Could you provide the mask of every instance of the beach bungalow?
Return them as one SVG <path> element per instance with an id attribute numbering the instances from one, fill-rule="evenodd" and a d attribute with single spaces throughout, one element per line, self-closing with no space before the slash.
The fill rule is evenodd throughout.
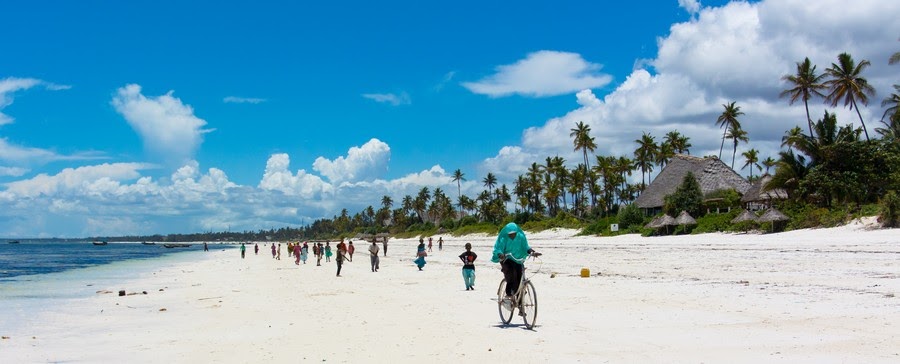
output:
<path id="1" fill-rule="evenodd" d="M 676 154 L 647 187 L 635 201 L 635 205 L 644 210 L 646 214 L 651 215 L 657 214 L 662 209 L 665 196 L 674 193 L 688 172 L 692 172 L 699 184 L 704 197 L 716 191 L 733 189 L 742 194 L 746 193 L 750 188 L 750 183 L 727 165 L 715 157 L 707 157 L 703 158 L 686 155 Z"/>
<path id="2" fill-rule="evenodd" d="M 783 189 L 779 188 L 768 190 L 766 188 L 767 184 L 772 180 L 772 176 L 768 174 L 765 174 L 755 181 L 743 196 L 741 200 L 744 207 L 749 210 L 754 211 L 762 210 L 772 206 L 774 201 L 779 200 L 786 200 L 788 197 L 787 192 Z"/>

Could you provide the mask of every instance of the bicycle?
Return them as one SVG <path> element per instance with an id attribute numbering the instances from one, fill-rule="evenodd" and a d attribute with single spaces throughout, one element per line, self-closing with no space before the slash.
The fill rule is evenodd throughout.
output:
<path id="1" fill-rule="evenodd" d="M 501 321 L 504 325 L 509 325 L 517 308 L 524 322 L 527 329 L 532 329 L 535 325 L 538 303 L 536 291 L 529 277 L 523 272 L 517 292 L 512 297 L 512 302 L 506 297 L 506 288 L 507 282 L 505 278 L 500 282 L 497 293 L 498 310 L 500 315 Z M 541 255 L 540 253 L 529 254 L 533 261 Z M 535 276 L 540 270 L 540 266 L 531 276 Z"/>

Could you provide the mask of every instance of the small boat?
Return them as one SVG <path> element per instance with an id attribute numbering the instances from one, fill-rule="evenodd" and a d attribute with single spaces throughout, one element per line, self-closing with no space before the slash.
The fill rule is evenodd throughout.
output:
<path id="1" fill-rule="evenodd" d="M 156 243 L 154 242 L 143 242 L 140 244 L 145 245 L 156 245 Z"/>
<path id="2" fill-rule="evenodd" d="M 11 244 L 19 244 L 20 242 L 16 240 L 12 241 L 9 241 L 6 243 Z"/>
<path id="3" fill-rule="evenodd" d="M 92 244 L 96 246 L 103 246 L 108 245 L 108 242 L 104 241 L 100 242 L 93 242 Z"/>
<path id="4" fill-rule="evenodd" d="M 164 247 L 167 248 L 186 248 L 191 246 L 191 244 L 164 244 Z"/>

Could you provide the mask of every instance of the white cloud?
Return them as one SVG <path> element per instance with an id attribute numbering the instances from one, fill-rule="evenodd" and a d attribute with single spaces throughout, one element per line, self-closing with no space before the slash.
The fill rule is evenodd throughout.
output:
<path id="1" fill-rule="evenodd" d="M 17 167 L 8 167 L 0 166 L 0 176 L 6 176 L 19 177 L 30 171 L 28 169 Z"/>
<path id="2" fill-rule="evenodd" d="M 387 165 L 390 159 L 390 147 L 385 143 L 377 139 L 373 138 L 360 147 L 353 147 L 349 149 L 346 157 L 341 156 L 333 160 L 329 160 L 323 157 L 317 158 L 312 165 L 314 169 L 326 177 L 333 183 L 339 183 L 345 181 L 350 182 L 373 179 L 378 177 L 387 170 Z"/>
<path id="3" fill-rule="evenodd" d="M 450 83 L 455 76 L 456 72 L 455 71 L 451 71 L 447 73 L 446 73 L 442 79 L 438 84 L 434 86 L 434 90 L 438 92 L 442 90 L 449 83 Z"/>
<path id="4" fill-rule="evenodd" d="M 30 88 L 43 85 L 47 89 L 52 91 L 61 90 L 66 90 L 71 88 L 71 86 L 55 84 L 38 79 L 30 78 L 21 78 L 9 77 L 4 79 L 0 79 L 0 111 L 12 104 L 14 99 L 12 95 L 18 91 L 30 89 Z M 14 122 L 13 118 L 0 112 L 0 126 Z"/>
<path id="5" fill-rule="evenodd" d="M 250 98 L 244 97 L 228 96 L 223 99 L 223 103 L 244 103 L 257 104 L 262 103 L 268 100 L 261 98 Z"/>
<path id="6" fill-rule="evenodd" d="M 390 104 L 394 106 L 405 105 L 411 104 L 411 100 L 409 96 L 406 92 L 403 92 L 399 94 L 390 93 L 380 94 L 377 93 L 363 94 L 362 97 L 375 101 L 379 103 L 386 103 Z"/>
<path id="7" fill-rule="evenodd" d="M 124 87 L 119 88 L 111 103 L 115 108 L 137 132 L 142 139 L 146 150 L 170 163 L 182 164 L 191 159 L 196 150 L 202 142 L 202 135 L 210 131 L 202 128 L 207 124 L 205 120 L 201 119 L 194 115 L 194 110 L 188 105 L 183 104 L 181 100 L 172 96 L 172 91 L 158 97 L 147 97 L 141 93 L 141 86 L 134 84 L 130 84 Z"/>
<path id="8" fill-rule="evenodd" d="M 600 73 L 601 65 L 587 62 L 579 54 L 573 53 L 544 50 L 528 54 L 526 58 L 509 65 L 503 65 L 496 67 L 496 73 L 476 82 L 464 82 L 462 85 L 474 93 L 487 95 L 493 97 L 501 97 L 515 94 L 534 97 L 552 96 L 575 92 L 580 90 L 603 87 L 612 81 L 612 77 L 606 74 Z"/>
<path id="9" fill-rule="evenodd" d="M 137 163 L 113 163 L 93 166 L 87 166 L 75 168 L 67 168 L 55 175 L 40 174 L 30 179 L 7 183 L 7 188 L 3 193 L 10 194 L 19 198 L 33 198 L 41 196 L 53 196 L 72 193 L 77 194 L 91 194 L 97 192 L 97 187 L 108 181 L 113 182 L 135 179 L 140 176 L 138 171 L 152 167 L 148 165 Z"/>
<path id="10" fill-rule="evenodd" d="M 783 133 L 795 125 L 805 125 L 803 106 L 791 105 L 777 95 L 786 87 L 780 80 L 781 76 L 793 72 L 795 63 L 808 56 L 822 73 L 844 51 L 851 53 L 857 61 L 868 58 L 873 64 L 865 73 L 879 93 L 862 113 L 865 120 L 877 120 L 882 112 L 877 101 L 889 93 L 891 84 L 896 82 L 896 66 L 887 66 L 888 56 L 898 49 L 896 37 L 900 32 L 900 23 L 893 20 L 893 14 L 900 13 L 900 2 L 858 1 L 850 10 L 839 0 L 813 2 L 794 0 L 755 3 L 735 2 L 716 8 L 702 8 L 696 20 L 672 25 L 670 34 L 658 40 L 659 56 L 650 61 L 656 73 L 637 68 L 612 92 L 600 99 L 587 89 L 576 94 L 577 107 L 562 116 L 550 119 L 543 126 L 526 129 L 519 151 L 505 146 L 498 155 L 484 161 L 482 165 L 486 170 L 517 169 L 532 155 L 537 162 L 548 156 L 560 155 L 574 164 L 582 157 L 573 150 L 570 129 L 581 120 L 589 125 L 596 140 L 598 155 L 632 155 L 636 146 L 633 141 L 646 131 L 660 140 L 667 131 L 676 130 L 692 139 L 691 153 L 697 155 L 718 154 L 722 131 L 713 124 L 724 104 L 735 100 L 745 114 L 741 120 L 750 137 L 750 144 L 739 146 L 738 153 L 756 147 L 762 157 L 776 156 Z M 858 123 L 856 115 L 845 108 L 826 107 L 819 99 L 810 102 L 810 112 L 816 120 L 827 109 L 838 114 L 839 124 Z M 731 152 L 727 147 L 722 158 L 730 162 Z M 874 122 L 867 122 L 871 135 Z"/>
<path id="11" fill-rule="evenodd" d="M 258 186 L 260 189 L 270 191 L 278 191 L 290 196 L 297 196 L 308 199 L 316 198 L 320 198 L 324 195 L 333 192 L 333 187 L 317 176 L 308 174 L 305 170 L 301 169 L 296 174 L 292 174 L 289 170 L 290 160 L 288 154 L 273 154 L 267 162 L 264 175 Z"/>
<path id="12" fill-rule="evenodd" d="M 699 0 L 678 0 L 679 6 L 684 9 L 690 14 L 694 17 L 700 11 L 701 5 Z"/>

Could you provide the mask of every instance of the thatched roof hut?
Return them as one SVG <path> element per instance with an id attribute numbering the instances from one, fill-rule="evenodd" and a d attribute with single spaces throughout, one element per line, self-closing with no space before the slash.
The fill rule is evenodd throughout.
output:
<path id="1" fill-rule="evenodd" d="M 746 221 L 758 221 L 758 217 L 752 212 L 748 210 L 743 210 L 740 214 L 731 221 L 732 224 L 738 223 Z"/>
<path id="2" fill-rule="evenodd" d="M 650 223 L 649 223 L 644 227 L 653 228 L 658 228 L 668 226 L 672 226 L 677 225 L 675 219 L 667 214 L 654 218 Z"/>
<path id="3" fill-rule="evenodd" d="M 747 204 L 755 203 L 770 206 L 772 200 L 784 200 L 788 198 L 787 192 L 783 189 L 779 188 L 767 188 L 768 184 L 772 180 L 772 176 L 768 174 L 764 174 L 764 175 L 752 183 L 750 187 L 744 195 L 741 200 L 742 203 Z"/>
<path id="4" fill-rule="evenodd" d="M 791 219 L 783 213 L 774 208 L 770 208 L 761 216 L 759 217 L 758 221 L 763 222 L 767 222 L 784 221 Z"/>
<path id="5" fill-rule="evenodd" d="M 697 221 L 686 211 L 682 211 L 675 220 L 676 224 L 679 225 L 696 225 Z"/>
<path id="6" fill-rule="evenodd" d="M 658 176 L 652 181 L 635 201 L 636 206 L 643 209 L 655 209 L 663 206 L 665 196 L 674 193 L 681 183 L 688 172 L 692 172 L 699 183 L 704 196 L 716 191 L 734 189 L 743 195 L 750 187 L 749 182 L 716 157 L 701 158 L 687 155 L 676 154 L 660 172 Z"/>

